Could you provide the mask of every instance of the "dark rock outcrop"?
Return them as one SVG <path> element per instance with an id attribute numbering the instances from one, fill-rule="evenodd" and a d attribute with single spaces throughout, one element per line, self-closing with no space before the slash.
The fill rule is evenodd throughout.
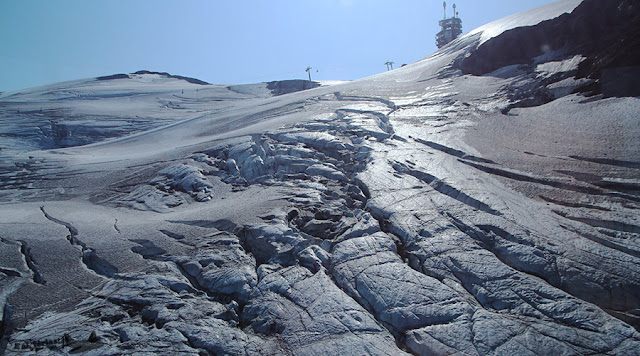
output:
<path id="1" fill-rule="evenodd" d="M 96 79 L 100 81 L 108 80 L 121 79 L 128 79 L 131 77 L 127 74 L 122 73 L 120 74 L 116 74 L 105 76 L 97 77 Z"/>
<path id="2" fill-rule="evenodd" d="M 640 40 L 637 36 L 640 25 L 640 3 L 632 0 L 615 1 L 595 0 L 585 0 L 570 14 L 564 14 L 557 18 L 542 22 L 538 25 L 515 28 L 487 41 L 461 63 L 461 69 L 464 74 L 483 75 L 506 66 L 517 64 L 530 64 L 537 57 L 551 51 L 561 51 L 568 55 L 580 54 L 586 57 L 578 71 L 577 78 L 600 79 L 604 69 L 636 66 L 640 65 Z M 609 94 L 618 96 L 637 95 L 638 87 L 624 85 L 613 90 L 608 90 Z M 594 88 L 598 93 L 603 89 L 598 85 Z"/>
<path id="3" fill-rule="evenodd" d="M 277 96 L 310 89 L 315 88 L 320 86 L 320 83 L 314 81 L 302 80 L 293 80 L 273 81 L 267 83 L 267 88 L 271 91 L 272 95 Z"/>

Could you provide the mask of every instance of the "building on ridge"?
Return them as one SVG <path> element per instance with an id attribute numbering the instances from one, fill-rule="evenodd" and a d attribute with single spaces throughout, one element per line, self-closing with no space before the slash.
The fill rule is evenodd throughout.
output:
<path id="1" fill-rule="evenodd" d="M 457 5 L 453 4 L 453 15 L 451 18 L 447 18 L 446 13 L 446 2 L 443 2 L 444 14 L 444 19 L 439 21 L 439 23 L 441 30 L 436 36 L 436 43 L 438 48 L 441 48 L 455 39 L 462 33 L 462 22 L 458 15 L 456 11 L 456 6 Z"/>

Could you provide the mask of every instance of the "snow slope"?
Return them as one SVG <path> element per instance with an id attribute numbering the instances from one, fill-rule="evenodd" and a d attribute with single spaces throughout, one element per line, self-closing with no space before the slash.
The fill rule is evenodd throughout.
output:
<path id="1" fill-rule="evenodd" d="M 485 25 L 417 63 L 367 78 L 275 96 L 266 83 L 249 86 L 201 85 L 152 73 L 107 80 L 82 80 L 0 95 L 0 198 L 0 260 L 3 348 L 7 355 L 38 349 L 41 353 L 128 354 L 421 354 L 509 355 L 518 354 L 637 354 L 640 347 L 640 173 L 639 99 L 635 97 L 605 98 L 589 90 L 599 78 L 575 78 L 582 56 L 554 50 L 544 56 L 481 76 L 462 75 L 460 63 L 486 41 L 515 26 L 531 26 L 575 9 L 580 1 L 566 0 Z"/>

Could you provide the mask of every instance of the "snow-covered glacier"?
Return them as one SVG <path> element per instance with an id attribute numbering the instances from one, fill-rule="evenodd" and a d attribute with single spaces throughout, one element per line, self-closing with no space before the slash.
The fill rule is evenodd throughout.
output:
<path id="1" fill-rule="evenodd" d="M 0 94 L 0 297 L 2 353 L 14 355 L 36 352 L 41 354 L 388 355 L 527 355 L 640 354 L 640 99 L 632 83 L 614 73 L 638 73 L 636 32 L 639 7 L 634 1 L 564 0 L 493 22 L 473 31 L 417 63 L 357 81 L 339 83 L 277 82 L 248 85 L 212 85 L 194 79 L 147 71 L 68 82 Z M 600 22 L 601 37 L 578 36 L 578 30 Z M 614 36 L 627 45 L 612 44 Z"/>

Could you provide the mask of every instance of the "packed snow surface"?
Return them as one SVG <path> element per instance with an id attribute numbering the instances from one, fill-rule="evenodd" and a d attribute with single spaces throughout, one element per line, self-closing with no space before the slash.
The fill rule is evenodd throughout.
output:
<path id="1" fill-rule="evenodd" d="M 640 146 L 640 99 L 588 97 L 575 91 L 594 80 L 574 77 L 582 57 L 554 52 L 529 64 L 505 67 L 485 76 L 462 75 L 456 64 L 483 41 L 515 26 L 529 26 L 573 10 L 581 1 L 566 0 L 485 25 L 416 64 L 353 82 L 330 83 L 284 95 L 277 90 L 305 89 L 304 84 L 206 85 L 167 75 L 148 73 L 74 81 L 0 95 L 0 298 L 2 350 L 6 355 L 78 353 L 82 354 L 349 355 L 526 355 L 640 354 Z"/>

